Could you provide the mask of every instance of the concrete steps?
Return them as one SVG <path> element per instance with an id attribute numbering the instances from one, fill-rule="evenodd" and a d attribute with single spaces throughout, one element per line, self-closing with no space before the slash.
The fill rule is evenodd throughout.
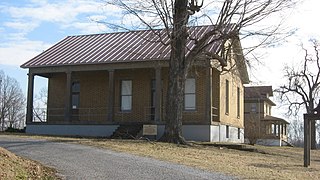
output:
<path id="1" fill-rule="evenodd" d="M 120 125 L 114 132 L 110 137 L 110 138 L 115 139 L 134 139 L 139 135 L 141 131 L 143 126 L 141 125 Z"/>

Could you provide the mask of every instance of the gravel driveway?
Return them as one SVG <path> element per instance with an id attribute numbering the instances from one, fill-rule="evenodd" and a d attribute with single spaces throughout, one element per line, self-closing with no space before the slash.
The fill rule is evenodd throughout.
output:
<path id="1" fill-rule="evenodd" d="M 82 145 L 48 141 L 44 140 L 28 138 L 22 138 L 0 135 L 0 146 L 18 155 L 41 162 L 43 164 L 55 168 L 63 179 L 110 179 L 114 180 L 137 179 L 184 179 L 188 180 L 201 179 L 236 179 L 236 178 L 217 173 L 213 173 L 204 171 L 190 167 L 157 160 L 151 158 L 141 157 L 133 155 Z"/>

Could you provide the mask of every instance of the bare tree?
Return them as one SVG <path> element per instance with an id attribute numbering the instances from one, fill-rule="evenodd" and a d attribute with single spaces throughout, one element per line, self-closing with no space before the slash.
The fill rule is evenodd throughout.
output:
<path id="1" fill-rule="evenodd" d="M 311 50 L 306 48 L 302 46 L 304 53 L 304 57 L 300 65 L 296 66 L 290 66 L 286 65 L 284 69 L 284 77 L 286 78 L 287 82 L 276 90 L 280 95 L 280 99 L 284 104 L 288 106 L 288 115 L 297 116 L 300 111 L 303 110 L 307 113 L 311 113 L 315 107 L 315 102 L 319 99 L 320 87 L 320 57 L 319 53 L 320 48 L 319 44 L 317 40 L 312 39 L 310 41 L 312 48 Z M 316 127 L 314 121 L 311 126 L 311 148 L 314 149 L 316 148 Z"/>
<path id="2" fill-rule="evenodd" d="M 171 51 L 169 63 L 168 89 L 166 98 L 166 124 L 164 134 L 161 140 L 168 142 L 185 144 L 186 143 L 182 135 L 182 115 L 184 88 L 185 81 L 189 70 L 195 60 L 201 56 L 205 56 L 208 60 L 215 59 L 219 61 L 222 66 L 226 66 L 226 56 L 229 52 L 230 48 L 225 46 L 225 41 L 230 41 L 231 45 L 238 42 L 239 35 L 244 38 L 256 36 L 255 40 L 260 39 L 246 51 L 249 52 L 256 48 L 269 43 L 277 41 L 276 35 L 279 35 L 280 26 L 279 24 L 264 26 L 259 26 L 251 27 L 267 20 L 271 15 L 284 10 L 290 7 L 294 4 L 294 0 L 226 0 L 222 1 L 218 0 L 214 1 L 194 0 L 131 0 L 112 0 L 107 3 L 117 6 L 125 11 L 125 19 L 133 19 L 135 25 L 141 25 L 130 28 L 126 25 L 122 24 L 118 25 L 107 23 L 108 25 L 118 28 L 130 29 L 145 28 L 152 30 L 161 39 L 163 38 L 155 28 L 164 28 L 166 35 L 169 39 L 169 42 L 162 41 L 162 43 L 171 47 Z M 189 33 L 188 26 L 198 24 L 201 22 L 214 25 L 214 28 L 201 36 L 196 38 Z M 217 52 L 207 52 L 205 47 L 218 42 L 222 45 Z M 191 49 L 187 49 L 186 43 L 191 41 L 195 44 Z M 215 8 L 215 12 L 210 10 Z"/>
<path id="3" fill-rule="evenodd" d="M 294 119 L 291 123 L 289 127 L 288 128 L 288 139 L 289 143 L 293 144 L 294 146 L 303 147 L 303 136 L 304 130 L 303 123 L 298 119 Z"/>
<path id="4" fill-rule="evenodd" d="M 245 121 L 245 128 L 244 135 L 246 139 L 247 139 L 249 144 L 252 145 L 256 144 L 258 139 L 260 138 L 260 120 L 257 120 L 261 118 L 260 117 L 255 115 L 247 115 L 247 119 Z"/>
<path id="5" fill-rule="evenodd" d="M 25 99 L 19 84 L 15 79 L 5 75 L 3 71 L 0 71 L 0 116 L 1 130 L 4 131 L 6 127 L 17 128 L 22 128 L 20 126 L 24 119 L 23 117 L 25 113 L 24 111 L 25 109 Z"/>
<path id="6" fill-rule="evenodd" d="M 35 95 L 34 102 L 33 107 L 34 105 L 33 111 L 34 117 L 34 121 L 45 122 L 46 122 L 47 118 L 47 105 L 48 95 L 48 91 L 46 87 L 44 87 L 40 89 L 39 93 Z"/>

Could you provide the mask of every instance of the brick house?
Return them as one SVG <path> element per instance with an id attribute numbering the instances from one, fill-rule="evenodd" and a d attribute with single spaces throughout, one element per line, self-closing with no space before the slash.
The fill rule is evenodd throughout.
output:
<path id="1" fill-rule="evenodd" d="M 273 94 L 272 86 L 252 86 L 250 87 L 245 87 L 245 97 L 244 101 L 245 105 L 245 140 L 249 142 L 263 145 L 276 146 L 283 146 L 288 145 L 287 138 L 287 131 L 289 123 L 285 120 L 281 118 L 275 117 L 271 115 L 272 107 L 276 105 L 270 98 Z"/>
<path id="2" fill-rule="evenodd" d="M 29 69 L 28 77 L 27 133 L 92 136 L 112 136 L 121 126 L 136 125 L 153 125 L 158 139 L 163 134 L 165 123 L 165 97 L 167 88 L 168 64 L 170 53 L 170 46 L 164 44 L 169 41 L 163 30 L 151 31 L 146 30 L 126 32 L 71 36 L 67 37 L 21 66 Z M 228 66 L 236 67 L 231 71 L 221 72 L 222 68 L 219 61 L 201 56 L 195 62 L 186 80 L 183 118 L 183 135 L 187 140 L 208 141 L 222 141 L 243 142 L 244 117 L 243 100 L 244 91 L 243 84 L 248 83 L 248 76 L 239 39 L 237 39 L 230 45 L 230 41 L 223 41 L 231 49 L 228 60 Z M 34 76 L 40 76 L 48 79 L 48 99 L 45 122 L 36 122 L 33 112 Z M 192 38 L 200 37 L 209 30 L 214 26 L 199 26 L 188 29 Z M 208 45 L 206 51 L 218 53 L 222 42 Z M 188 49 L 193 47 L 193 40 L 189 40 Z M 211 37 L 208 42 L 215 38 Z"/>

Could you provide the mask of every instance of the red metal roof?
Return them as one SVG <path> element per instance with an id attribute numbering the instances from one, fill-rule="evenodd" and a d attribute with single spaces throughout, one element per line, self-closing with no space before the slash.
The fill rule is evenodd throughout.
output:
<path id="1" fill-rule="evenodd" d="M 130 62 L 158 60 L 167 60 L 170 56 L 170 45 L 164 45 L 169 44 L 169 40 L 164 30 L 157 30 L 153 31 L 149 30 L 143 30 L 141 31 L 136 31 L 100 34 L 87 35 L 69 36 L 59 42 L 22 65 L 21 66 L 22 68 L 43 67 L 71 65 L 93 64 L 104 63 Z M 206 33 L 214 28 L 214 26 L 197 26 L 189 28 L 190 37 L 193 39 L 198 39 Z M 207 51 L 216 52 L 220 43 L 216 42 L 207 47 Z M 187 50 L 193 49 L 195 40 L 189 40 L 187 44 Z M 214 36 L 207 40 L 208 42 L 214 38 Z M 161 35 L 157 36 L 154 32 Z"/>

